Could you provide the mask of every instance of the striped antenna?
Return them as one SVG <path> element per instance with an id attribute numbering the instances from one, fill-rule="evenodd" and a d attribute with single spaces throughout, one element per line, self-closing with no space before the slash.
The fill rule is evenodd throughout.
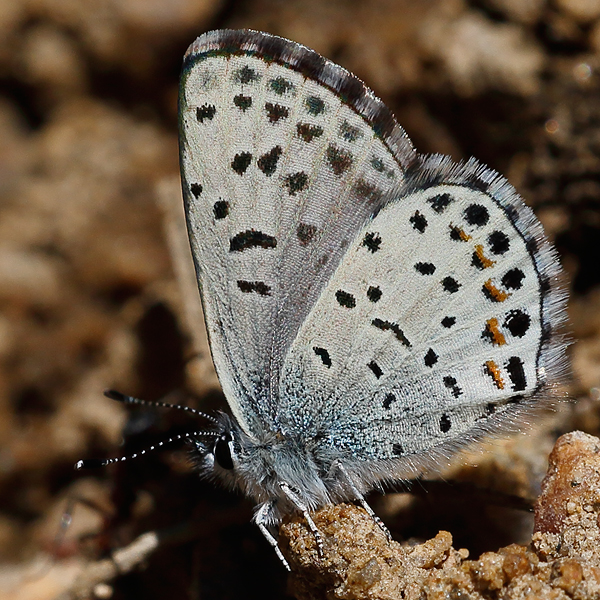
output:
<path id="1" fill-rule="evenodd" d="M 182 405 L 173 404 L 157 401 L 147 401 L 135 397 L 129 396 L 115 390 L 105 390 L 104 395 L 108 398 L 127 404 L 132 404 L 155 407 L 176 409 L 188 412 L 197 416 L 205 418 L 213 423 L 218 424 L 218 422 L 216 418 L 193 408 Z"/>
<path id="2" fill-rule="evenodd" d="M 193 431 L 171 437 L 136 453 L 115 458 L 101 459 L 88 459 L 78 461 L 75 465 L 75 469 L 79 470 L 104 467 L 108 465 L 134 459 L 156 450 L 168 444 L 185 439 L 202 436 L 219 437 L 220 433 L 207 431 Z"/>

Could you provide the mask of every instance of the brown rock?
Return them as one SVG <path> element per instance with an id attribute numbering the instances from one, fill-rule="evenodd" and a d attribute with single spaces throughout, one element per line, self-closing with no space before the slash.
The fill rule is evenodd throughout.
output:
<path id="1" fill-rule="evenodd" d="M 544 555 L 548 557 L 574 553 L 597 561 L 600 556 L 600 529 L 598 521 L 600 510 L 600 439 L 580 432 L 573 432 L 560 437 L 548 459 L 550 463 L 548 473 L 542 483 L 542 491 L 536 503 L 534 533 L 543 534 L 543 539 L 537 536 L 536 541 Z"/>

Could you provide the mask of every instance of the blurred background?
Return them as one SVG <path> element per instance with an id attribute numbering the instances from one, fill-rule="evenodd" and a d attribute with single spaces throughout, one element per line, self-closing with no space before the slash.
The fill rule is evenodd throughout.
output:
<path id="1" fill-rule="evenodd" d="M 181 402 L 207 410 L 224 406 L 209 357 L 181 219 L 176 118 L 178 75 L 185 48 L 200 34 L 213 28 L 253 28 L 284 36 L 313 48 L 360 76 L 392 109 L 420 152 L 441 152 L 459 160 L 474 156 L 505 175 L 534 209 L 559 250 L 571 291 L 573 377 L 567 392 L 575 400 L 525 436 L 493 444 L 489 452 L 461 460 L 447 476 L 521 496 L 535 496 L 546 467 L 546 456 L 558 434 L 576 428 L 598 435 L 600 423 L 600 0 L 0 0 L 0 598 L 30 599 L 73 598 L 87 566 L 153 529 L 164 533 L 165 542 L 136 569 L 90 587 L 98 598 L 285 598 L 285 572 L 251 521 L 252 504 L 197 477 L 182 446 L 100 471 L 75 472 L 72 465 L 81 458 L 115 456 L 134 451 L 199 425 L 187 415 L 124 407 L 101 396 L 106 387 L 145 398 Z M 526 541 L 530 525 L 527 515 L 478 508 L 476 497 L 415 499 L 403 494 L 372 498 L 371 502 L 398 537 L 425 539 L 444 527 L 475 556 L 498 545 Z"/>

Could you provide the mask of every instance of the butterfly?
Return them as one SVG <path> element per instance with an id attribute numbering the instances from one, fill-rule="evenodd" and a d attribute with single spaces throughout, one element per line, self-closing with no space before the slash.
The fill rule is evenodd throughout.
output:
<path id="1" fill-rule="evenodd" d="M 531 210 L 503 177 L 473 159 L 460 164 L 443 155 L 420 156 L 388 108 L 354 75 L 298 43 L 254 30 L 219 30 L 201 35 L 186 52 L 180 84 L 179 111 L 181 177 L 188 229 L 214 364 L 232 414 L 211 417 L 211 428 L 191 439 L 204 472 L 213 473 L 257 501 L 256 523 L 287 567 L 272 529 L 287 512 L 300 511 L 322 545 L 310 512 L 329 503 L 356 500 L 375 518 L 363 495 L 382 483 L 413 477 L 481 437 L 519 428 L 527 416 L 557 398 L 556 385 L 566 370 L 565 341 L 557 332 L 565 321 L 566 294 L 559 284 L 561 270 L 556 253 Z"/>

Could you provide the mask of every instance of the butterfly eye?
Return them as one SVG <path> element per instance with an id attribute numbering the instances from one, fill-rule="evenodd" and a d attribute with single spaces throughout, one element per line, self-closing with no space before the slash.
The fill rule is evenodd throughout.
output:
<path id="1" fill-rule="evenodd" d="M 220 436 L 216 441 L 213 450 L 215 460 L 222 469 L 229 470 L 234 470 L 233 455 L 233 446 L 231 434 L 227 433 Z"/>

